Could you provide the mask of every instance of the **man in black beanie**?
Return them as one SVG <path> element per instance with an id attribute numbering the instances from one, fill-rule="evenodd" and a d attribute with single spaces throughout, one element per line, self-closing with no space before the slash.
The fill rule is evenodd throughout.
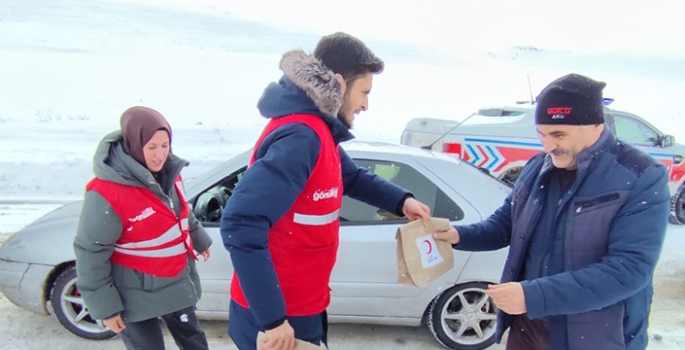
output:
<path id="1" fill-rule="evenodd" d="M 509 328 L 506 350 L 532 349 L 643 350 L 648 344 L 647 328 L 652 295 L 652 276 L 659 257 L 666 230 L 669 211 L 668 173 L 665 167 L 646 154 L 618 140 L 610 129 L 604 126 L 602 91 L 606 84 L 577 74 L 571 74 L 553 81 L 538 95 L 535 115 L 537 131 L 545 152 L 535 156 L 525 166 L 512 191 L 499 209 L 485 221 L 436 233 L 435 238 L 451 242 L 456 250 L 475 251 L 497 250 L 509 246 L 509 252 L 499 285 L 492 285 L 487 292 L 498 307 L 497 342 L 501 341 L 504 331 Z"/>
<path id="2" fill-rule="evenodd" d="M 576 74 L 571 74 L 556 80 L 543 89 L 537 99 L 535 118 L 538 134 L 541 139 L 545 153 L 550 153 L 555 167 L 560 169 L 575 170 L 577 166 L 576 158 L 580 152 L 591 146 L 598 140 L 604 129 L 604 119 L 602 97 L 602 90 L 607 84 Z"/>

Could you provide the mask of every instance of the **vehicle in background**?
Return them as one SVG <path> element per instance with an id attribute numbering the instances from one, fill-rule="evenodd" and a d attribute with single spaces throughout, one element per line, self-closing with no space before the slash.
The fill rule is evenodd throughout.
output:
<path id="1" fill-rule="evenodd" d="M 400 140 L 400 144 L 444 152 L 470 163 L 504 182 L 513 185 L 526 162 L 533 156 L 542 151 L 542 146 L 537 136 L 534 120 L 535 105 L 528 102 L 505 106 L 494 106 L 481 109 L 461 122 L 441 119 L 419 118 L 412 119 L 406 126 Z M 639 116 L 630 113 L 605 107 L 605 124 L 612 129 L 620 140 L 633 145 L 658 160 L 668 168 L 669 176 L 669 187 L 672 198 L 670 221 L 676 224 L 685 224 L 685 147 L 676 143 L 674 137 L 664 133 Z M 607 106 L 611 100 L 605 99 Z"/>

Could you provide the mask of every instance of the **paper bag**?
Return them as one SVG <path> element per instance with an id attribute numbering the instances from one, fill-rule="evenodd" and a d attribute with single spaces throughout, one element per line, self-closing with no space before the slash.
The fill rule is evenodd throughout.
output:
<path id="1" fill-rule="evenodd" d="M 438 231 L 444 231 L 450 228 L 450 220 L 438 218 L 431 218 L 425 227 L 420 219 L 399 227 L 396 235 L 397 245 L 398 283 L 411 286 L 423 287 L 433 280 L 439 277 L 454 267 L 453 248 L 449 242 L 434 239 L 431 234 Z"/>
<path id="2" fill-rule="evenodd" d="M 313 344 L 308 342 L 296 339 L 296 345 L 294 350 L 327 350 L 323 345 L 319 346 Z M 263 350 L 262 343 L 268 339 L 267 335 L 263 332 L 259 332 L 257 339 L 257 350 Z"/>

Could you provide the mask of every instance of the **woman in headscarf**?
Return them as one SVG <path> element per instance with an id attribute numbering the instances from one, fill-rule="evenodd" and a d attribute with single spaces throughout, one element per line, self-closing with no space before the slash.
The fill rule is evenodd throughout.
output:
<path id="1" fill-rule="evenodd" d="M 183 349 L 208 349 L 207 340 L 195 314 L 195 305 L 201 295 L 201 286 L 195 263 L 198 255 L 203 255 L 205 262 L 209 257 L 212 240 L 188 208 L 180 172 L 188 163 L 171 152 L 172 131 L 166 119 L 157 111 L 143 107 L 132 107 L 121 115 L 121 129 L 104 137 L 96 151 L 93 166 L 95 177 L 87 186 L 77 234 L 74 243 L 78 279 L 77 284 L 92 317 L 103 321 L 105 326 L 119 334 L 128 349 L 164 349 L 164 343 L 158 317 L 163 320 L 178 346 Z"/>

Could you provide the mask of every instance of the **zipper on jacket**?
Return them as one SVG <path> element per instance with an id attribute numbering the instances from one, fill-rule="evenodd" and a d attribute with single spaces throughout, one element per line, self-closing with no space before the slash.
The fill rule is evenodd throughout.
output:
<path id="1" fill-rule="evenodd" d="M 159 189 L 161 194 L 169 201 L 169 206 L 172 213 L 176 219 L 179 219 L 178 215 L 175 214 L 173 202 L 170 196 L 166 195 L 161 187 L 161 186 L 159 183 L 155 182 Z"/>
<path id="2" fill-rule="evenodd" d="M 190 282 L 192 290 L 196 300 L 199 300 L 199 296 L 197 294 L 197 290 L 192 278 L 191 269 L 189 264 L 187 264 L 188 274 L 188 279 Z"/>
<path id="3" fill-rule="evenodd" d="M 188 281 L 190 282 L 192 291 L 194 296 L 196 300 L 199 300 L 196 287 L 191 276 L 192 271 L 191 270 L 190 264 L 186 263 L 186 268 L 188 272 Z M 160 184 L 156 182 L 156 184 L 160 190 L 160 192 L 164 197 L 168 199 L 170 208 L 172 213 L 174 217 L 178 219 L 178 217 L 175 212 L 173 202 L 170 196 L 166 195 L 162 189 Z"/>

